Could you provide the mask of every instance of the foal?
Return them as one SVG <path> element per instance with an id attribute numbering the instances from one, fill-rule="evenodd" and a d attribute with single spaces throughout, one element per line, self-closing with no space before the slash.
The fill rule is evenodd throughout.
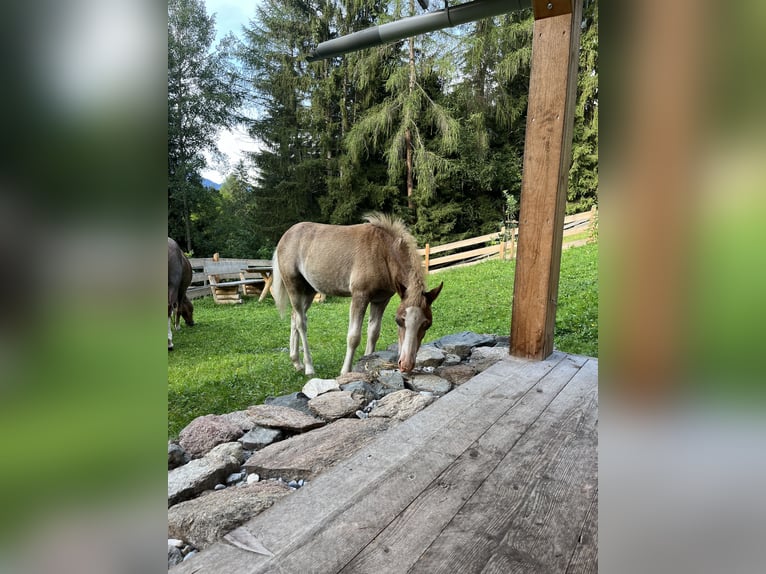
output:
<path id="1" fill-rule="evenodd" d="M 368 304 L 370 308 L 366 354 L 373 353 L 379 336 L 383 312 L 395 292 L 402 298 L 396 313 L 399 343 L 399 369 L 405 372 L 413 370 L 416 355 L 425 333 L 432 323 L 431 305 L 442 289 L 444 283 L 426 292 L 422 267 L 415 240 L 400 220 L 381 214 L 371 214 L 365 217 L 368 223 L 348 226 L 337 226 L 306 222 L 296 224 L 286 231 L 278 243 L 273 259 L 273 295 L 280 313 L 284 314 L 288 297 L 292 307 L 290 345 L 290 357 L 297 370 L 305 369 L 299 358 L 298 343 L 299 337 L 303 350 L 306 375 L 314 375 L 314 369 L 307 339 L 307 312 L 317 292 L 335 296 L 351 297 L 346 354 L 340 374 L 351 371 L 354 353 L 361 339 L 362 323 Z"/>

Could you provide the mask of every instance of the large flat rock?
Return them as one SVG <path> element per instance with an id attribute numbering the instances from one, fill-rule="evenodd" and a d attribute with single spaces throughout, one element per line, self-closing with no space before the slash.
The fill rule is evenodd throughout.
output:
<path id="1" fill-rule="evenodd" d="M 262 404 L 249 407 L 246 411 L 256 425 L 272 428 L 280 428 L 297 432 L 303 432 L 325 425 L 324 421 L 289 407 Z"/>
<path id="2" fill-rule="evenodd" d="M 168 472 L 168 507 L 193 497 L 205 490 L 213 488 L 217 483 L 224 481 L 227 475 L 239 469 L 244 457 L 242 445 L 238 442 L 219 444 L 203 457 L 189 462 Z"/>
<path id="3" fill-rule="evenodd" d="M 274 504 L 277 500 L 292 491 L 287 485 L 276 481 L 264 481 L 240 487 L 232 487 L 177 504 L 168 510 L 168 537 L 181 539 L 200 549 L 204 548 L 223 537 L 227 533 Z"/>
<path id="4" fill-rule="evenodd" d="M 390 420 L 382 418 L 360 420 L 348 418 L 339 420 L 322 428 L 275 443 L 253 454 L 245 463 L 248 473 L 257 473 L 263 478 L 274 478 L 281 477 L 287 480 L 312 479 L 323 471 L 348 458 L 392 424 Z"/>

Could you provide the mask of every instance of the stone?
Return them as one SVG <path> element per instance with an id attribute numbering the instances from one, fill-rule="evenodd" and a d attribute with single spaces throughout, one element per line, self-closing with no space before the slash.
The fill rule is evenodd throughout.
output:
<path id="1" fill-rule="evenodd" d="M 464 359 L 470 355 L 472 348 L 477 347 L 494 345 L 496 341 L 494 336 L 490 335 L 481 335 L 469 331 L 465 331 L 460 333 L 448 335 L 436 340 L 430 342 L 429 345 L 433 345 L 443 350 L 447 353 L 455 354 Z"/>
<path id="2" fill-rule="evenodd" d="M 372 382 L 373 378 L 370 373 L 362 372 L 351 371 L 351 372 L 340 374 L 336 379 L 342 390 L 345 385 L 357 382 L 365 382 L 369 383 Z"/>
<path id="3" fill-rule="evenodd" d="M 284 434 L 281 429 L 270 428 L 258 426 L 257 425 L 239 439 L 245 449 L 250 450 L 257 450 L 269 445 L 282 439 Z"/>
<path id="4" fill-rule="evenodd" d="M 276 396 L 278 397 L 267 397 L 264 402 L 264 404 L 270 405 L 290 407 L 311 416 L 311 412 L 308 408 L 308 398 L 301 392 L 296 392 L 291 394 Z"/>
<path id="5" fill-rule="evenodd" d="M 168 569 L 175 565 L 180 564 L 183 560 L 183 555 L 180 549 L 177 547 L 168 543 Z"/>
<path id="6" fill-rule="evenodd" d="M 465 364 L 459 364 L 452 366 L 443 366 L 436 370 L 435 374 L 447 380 L 456 386 L 461 385 L 475 376 L 478 372 L 473 366 Z"/>
<path id="7" fill-rule="evenodd" d="M 408 379 L 409 386 L 414 390 L 420 392 L 428 392 L 438 396 L 443 396 L 451 390 L 452 384 L 447 380 L 439 376 L 432 374 L 414 374 Z"/>
<path id="8" fill-rule="evenodd" d="M 391 369 L 397 367 L 398 355 L 397 351 L 386 350 L 375 352 L 369 355 L 362 356 L 353 367 L 353 371 L 358 372 L 375 372 L 384 369 Z"/>
<path id="9" fill-rule="evenodd" d="M 229 485 L 238 482 L 244 478 L 244 473 L 240 472 L 236 472 L 238 473 L 233 473 L 230 475 L 226 477 L 226 484 Z"/>
<path id="10" fill-rule="evenodd" d="M 242 446 L 239 442 L 230 442 L 216 446 L 202 458 L 192 460 L 188 463 L 168 472 L 168 507 L 187 500 L 225 480 L 225 477 L 239 470 L 244 458 Z"/>
<path id="11" fill-rule="evenodd" d="M 183 448 L 179 445 L 175 443 L 169 442 L 168 445 L 168 471 L 189 462 L 190 458 Z"/>
<path id="12" fill-rule="evenodd" d="M 269 446 L 253 454 L 244 465 L 248 473 L 257 473 L 263 478 L 282 478 L 286 480 L 309 480 L 352 455 L 386 429 L 390 427 L 390 421 L 385 419 L 368 419 L 344 418 L 316 430 L 289 438 Z"/>
<path id="13" fill-rule="evenodd" d="M 420 367 L 435 367 L 440 365 L 445 359 L 445 354 L 442 350 L 430 345 L 425 345 L 420 348 L 416 356 L 416 365 Z"/>
<path id="14" fill-rule="evenodd" d="M 204 455 L 217 445 L 237 440 L 243 433 L 240 427 L 235 425 L 218 415 L 211 414 L 198 417 L 191 421 L 179 434 L 178 443 L 192 458 L 198 458 Z"/>
<path id="15" fill-rule="evenodd" d="M 312 378 L 302 387 L 302 393 L 307 396 L 309 400 L 327 392 L 340 390 L 340 387 L 338 383 L 335 379 L 326 379 Z"/>
<path id="16" fill-rule="evenodd" d="M 338 391 L 321 395 L 309 401 L 309 407 L 315 415 L 329 422 L 348 416 L 365 405 L 364 397 L 358 395 L 355 397 L 351 391 Z"/>
<path id="17" fill-rule="evenodd" d="M 279 482 L 269 481 L 247 485 L 240 488 L 232 488 L 216 492 L 191 500 L 179 503 L 168 510 L 168 535 L 185 540 L 198 549 L 202 549 L 221 539 L 228 532 L 240 526 L 290 492 L 287 486 Z"/>
<path id="18" fill-rule="evenodd" d="M 476 347 L 471 352 L 469 364 L 475 368 L 478 372 L 482 372 L 500 360 L 508 356 L 509 354 L 509 347 Z"/>
<path id="19" fill-rule="evenodd" d="M 253 428 L 255 424 L 245 409 L 240 411 L 236 411 L 226 414 L 219 415 L 220 418 L 240 428 L 244 434 Z"/>
<path id="20" fill-rule="evenodd" d="M 260 480 L 260 476 L 257 474 L 249 474 L 247 477 L 246 482 L 247 484 L 251 484 Z"/>
<path id="21" fill-rule="evenodd" d="M 459 365 L 462 360 L 457 354 L 447 353 L 443 362 L 441 366 L 452 366 Z"/>
<path id="22" fill-rule="evenodd" d="M 404 389 L 392 393 L 380 399 L 375 407 L 369 414 L 369 420 L 375 420 L 375 418 L 382 418 L 403 421 L 421 410 L 430 404 L 436 399 L 433 396 L 429 397 L 408 389 Z"/>
<path id="23" fill-rule="evenodd" d="M 341 385 L 341 390 L 346 391 L 350 391 L 355 398 L 361 397 L 366 404 L 375 399 L 379 398 L 379 397 L 370 383 L 365 381 L 358 380 L 350 383 Z"/>
<path id="24" fill-rule="evenodd" d="M 379 372 L 377 380 L 371 385 L 375 393 L 378 397 L 382 397 L 393 392 L 404 389 L 404 379 L 401 373 L 397 370 L 392 370 L 384 369 Z"/>
<path id="25" fill-rule="evenodd" d="M 274 405 L 256 405 L 248 408 L 247 412 L 253 419 L 257 425 L 272 428 L 280 428 L 298 432 L 302 432 L 325 425 L 324 421 L 292 408 Z"/>

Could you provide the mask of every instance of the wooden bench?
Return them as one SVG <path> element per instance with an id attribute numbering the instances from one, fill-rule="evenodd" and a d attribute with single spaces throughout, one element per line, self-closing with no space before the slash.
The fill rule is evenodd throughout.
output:
<path id="1" fill-rule="evenodd" d="M 260 295 L 264 290 L 266 281 L 261 277 L 257 278 L 242 270 L 248 263 L 237 260 L 225 260 L 221 261 L 206 261 L 204 267 L 204 273 L 207 277 L 215 303 L 228 304 L 235 304 L 242 303 L 241 295 Z"/>

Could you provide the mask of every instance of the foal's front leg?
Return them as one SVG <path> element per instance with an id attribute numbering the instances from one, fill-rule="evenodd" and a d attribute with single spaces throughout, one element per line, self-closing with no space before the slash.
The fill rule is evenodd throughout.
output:
<path id="1" fill-rule="evenodd" d="M 343 365 L 341 370 L 341 374 L 347 373 L 351 371 L 352 364 L 355 351 L 358 346 L 361 339 L 361 335 L 362 323 L 368 302 L 366 298 L 358 297 L 352 297 L 349 315 L 349 326 L 347 338 L 347 350 Z"/>
<path id="2" fill-rule="evenodd" d="M 370 313 L 368 322 L 367 343 L 365 355 L 369 355 L 375 351 L 375 346 L 379 337 L 382 321 L 383 314 L 389 301 L 387 298 L 384 302 L 372 302 L 370 305 Z"/>

